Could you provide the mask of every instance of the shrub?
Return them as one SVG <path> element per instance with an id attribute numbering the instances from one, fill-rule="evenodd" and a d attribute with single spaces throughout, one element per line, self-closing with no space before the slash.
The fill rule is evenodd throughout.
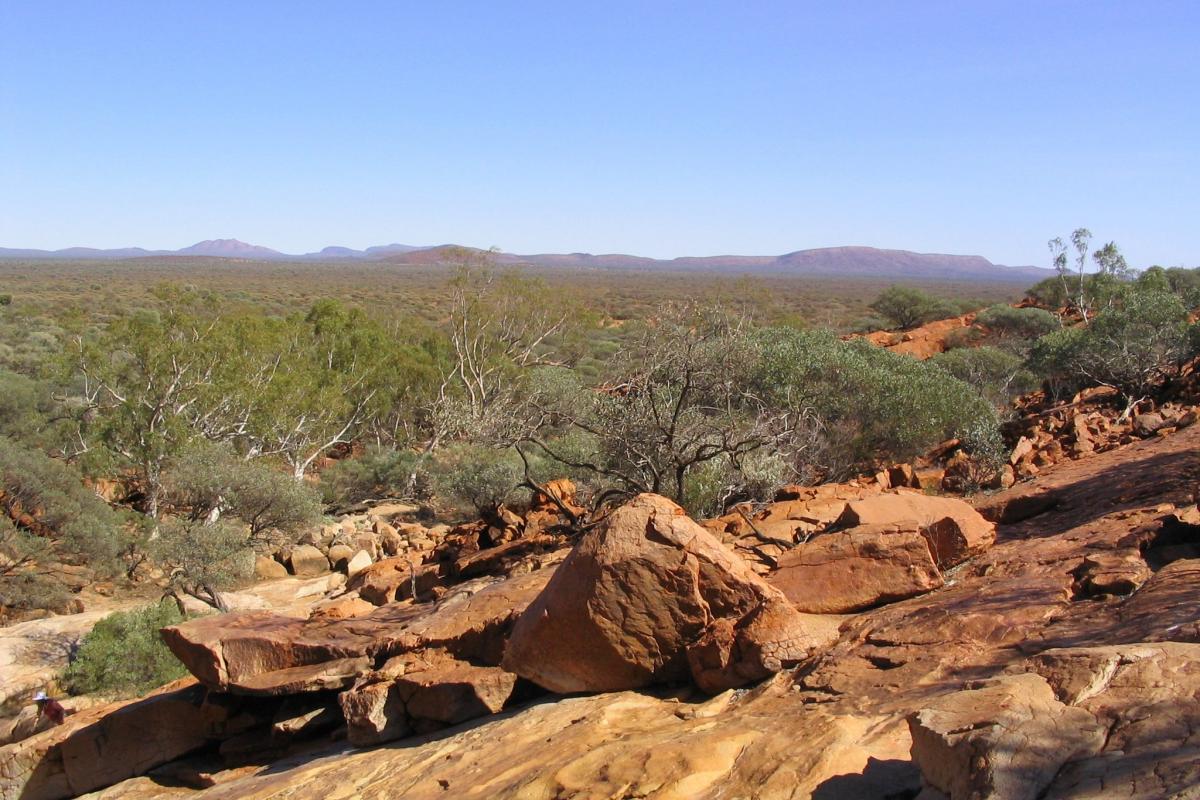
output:
<path id="1" fill-rule="evenodd" d="M 1200 268 L 1194 269 L 1189 269 L 1181 267 L 1173 267 L 1165 270 L 1165 274 L 1170 290 L 1179 295 L 1187 308 L 1194 308 L 1200 305 Z"/>
<path id="2" fill-rule="evenodd" d="M 20 513 L 29 514 L 37 534 L 51 539 L 56 558 L 84 561 L 97 572 L 106 573 L 116 570 L 123 536 L 120 518 L 108 505 L 82 484 L 82 476 L 74 468 L 39 451 L 19 445 L 5 436 L 0 436 L 0 507 L 11 516 Z"/>
<path id="3" fill-rule="evenodd" d="M 1056 315 L 1043 309 L 1031 307 L 1017 308 L 1002 304 L 997 304 L 986 309 L 977 316 L 975 322 L 986 329 L 993 339 L 1007 348 L 1022 351 L 1026 351 L 1032 341 L 1059 328 L 1061 323 Z"/>
<path id="4" fill-rule="evenodd" d="M 688 473 L 682 505 L 696 518 L 719 516 L 737 502 L 765 502 L 771 500 L 792 474 L 788 464 L 779 452 L 760 450 L 743 457 L 736 464 L 727 459 L 707 461 Z"/>
<path id="5" fill-rule="evenodd" d="M 958 315 L 958 309 L 947 302 L 915 288 L 900 286 L 892 286 L 885 290 L 869 307 L 873 310 L 892 320 L 900 329 L 907 329 L 935 319 L 952 317 Z"/>
<path id="6" fill-rule="evenodd" d="M 1036 387 L 1036 377 L 1025 368 L 1023 359 L 1012 353 L 992 347 L 984 347 L 951 350 L 934 356 L 931 361 L 955 377 L 971 386 L 996 407 L 1006 406 L 1013 396 L 1029 391 Z"/>
<path id="7" fill-rule="evenodd" d="M 348 505 L 372 498 L 425 499 L 430 491 L 426 460 L 420 453 L 370 445 L 360 457 L 341 459 L 321 474 L 322 495 L 326 503 Z"/>
<path id="8" fill-rule="evenodd" d="M 882 330 L 886 330 L 889 326 L 889 321 L 882 316 L 872 315 L 856 319 L 849 327 L 849 332 L 857 334 L 867 334 Z"/>
<path id="9" fill-rule="evenodd" d="M 977 327 L 971 326 L 952 330 L 945 335 L 945 345 L 947 350 L 951 350 L 976 347 L 980 344 L 984 337 L 983 332 Z"/>
<path id="10" fill-rule="evenodd" d="M 973 424 L 961 433 L 962 452 L 966 455 L 967 459 L 951 478 L 958 483 L 956 488 L 961 492 L 972 493 L 988 487 L 996 486 L 1007 463 L 1009 451 L 998 429 L 994 426 L 983 424 Z"/>
<path id="11" fill-rule="evenodd" d="M 1068 292 L 1061 277 L 1051 277 L 1043 280 L 1026 290 L 1026 296 L 1040 306 L 1053 309 L 1063 308 L 1068 302 Z"/>
<path id="12" fill-rule="evenodd" d="M 0 517 L 0 610 L 28 611 L 38 609 L 64 610 L 71 596 L 56 578 L 46 562 L 52 558 L 51 544 L 47 539 L 33 535 L 16 527 L 5 517 Z"/>
<path id="13" fill-rule="evenodd" d="M 164 627 L 182 622 L 184 618 L 175 604 L 165 601 L 160 604 L 129 612 L 117 612 L 102 619 L 81 641 L 77 651 L 62 675 L 60 683 L 72 694 L 99 694 L 117 697 L 135 697 L 186 675 L 187 671 L 164 644 L 159 631 Z"/>
<path id="14" fill-rule="evenodd" d="M 934 363 L 924 362 L 876 347 L 862 340 L 843 342 L 827 332 L 799 332 L 768 328 L 759 334 L 761 355 L 753 381 L 770 406 L 787 410 L 794 420 L 806 415 L 822 432 L 818 450 L 811 447 L 799 456 L 821 464 L 827 476 L 837 477 L 879 459 L 895 461 L 913 457 L 939 442 L 959 435 L 973 425 L 996 426 L 995 411 L 977 391 Z"/>
<path id="15" fill-rule="evenodd" d="M 290 540 L 320 520 L 322 509 L 317 492 L 306 484 L 264 463 L 240 458 L 223 445 L 200 441 L 189 446 L 171 466 L 163 480 L 168 499 L 175 505 L 187 508 L 192 522 L 228 513 L 248 525 L 248 540 L 253 543 L 265 541 L 274 533 L 279 540 Z"/>
<path id="16" fill-rule="evenodd" d="M 1122 302 L 1100 313 L 1087 326 L 1055 332 L 1038 340 L 1031 355 L 1031 364 L 1059 393 L 1089 385 L 1113 386 L 1131 401 L 1151 393 L 1174 373 L 1191 352 L 1186 310 L 1177 295 L 1159 290 L 1134 291 L 1125 292 Z"/>
<path id="17" fill-rule="evenodd" d="M 1066 328 L 1043 336 L 1034 343 L 1028 361 L 1031 370 L 1045 381 L 1047 392 L 1056 399 L 1073 394 L 1087 383 L 1078 366 L 1085 346 L 1086 332 L 1081 328 Z"/>
<path id="18" fill-rule="evenodd" d="M 183 592 L 223 610 L 219 592 L 249 578 L 253 570 L 254 553 L 248 542 L 245 530 L 238 524 L 223 519 L 213 523 L 180 519 L 168 519 L 161 524 L 158 538 L 151 543 L 151 554 L 167 569 L 170 589 Z"/>
<path id="19" fill-rule="evenodd" d="M 481 514 L 492 513 L 513 496 L 524 477 L 524 467 L 519 455 L 512 449 L 500 449 L 468 444 L 456 444 L 439 451 L 431 470 L 436 495 L 462 512 L 471 509 Z"/>

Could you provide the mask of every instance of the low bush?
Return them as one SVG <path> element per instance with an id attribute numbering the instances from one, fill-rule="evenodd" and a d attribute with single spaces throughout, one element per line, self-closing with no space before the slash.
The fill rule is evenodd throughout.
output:
<path id="1" fill-rule="evenodd" d="M 1019 352 L 1026 352 L 1033 341 L 1059 328 L 1061 323 L 1056 315 L 1043 309 L 1032 307 L 1018 308 L 998 303 L 982 311 L 976 318 L 976 324 L 986 329 L 989 339 L 999 346 Z"/>
<path id="2" fill-rule="evenodd" d="M 61 677 L 60 682 L 70 694 L 98 694 L 120 698 L 135 697 L 186 675 L 187 671 L 164 644 L 159 631 L 164 627 L 182 622 L 184 618 L 175 604 L 165 601 L 160 604 L 129 612 L 117 612 L 104 618 L 82 639 L 76 652 Z"/>
<path id="3" fill-rule="evenodd" d="M 996 407 L 1004 407 L 1015 396 L 1036 389 L 1037 379 L 1025 366 L 1023 359 L 1013 353 L 993 347 L 986 346 L 951 350 L 933 357 L 931 361 L 955 377 L 971 386 Z"/>
<path id="4" fill-rule="evenodd" d="M 480 445 L 454 444 L 439 451 L 431 468 L 434 490 L 437 497 L 460 512 L 486 514 L 493 512 L 516 495 L 518 487 L 524 479 L 524 467 L 519 455 L 513 449 L 499 449 Z"/>
<path id="5" fill-rule="evenodd" d="M 942 319 L 957 316 L 960 312 L 956 305 L 915 288 L 903 286 L 892 286 L 883 292 L 870 306 L 872 310 L 890 319 L 901 329 L 908 329 L 936 319 Z"/>
<path id="6" fill-rule="evenodd" d="M 1106 309 L 1085 326 L 1057 331 L 1039 339 L 1032 349 L 1030 364 L 1046 381 L 1051 392 L 1060 396 L 1088 385 L 1103 385 L 1115 388 L 1131 401 L 1151 394 L 1178 371 L 1179 366 L 1195 351 L 1187 320 L 1187 312 L 1178 296 L 1162 290 L 1132 290 L 1125 293 L 1119 304 Z"/>
<path id="7" fill-rule="evenodd" d="M 262 461 L 248 461 L 237 456 L 225 445 L 199 441 L 187 448 L 171 465 L 164 477 L 165 494 L 174 506 L 185 509 L 190 519 L 195 521 L 217 516 L 232 515 L 248 525 L 248 540 L 253 543 L 288 541 L 319 522 L 322 510 L 318 493 L 306 484 Z"/>
<path id="8" fill-rule="evenodd" d="M 361 456 L 340 460 L 321 473 L 321 488 L 324 501 L 329 504 L 349 505 L 373 498 L 390 498 L 416 500 L 427 498 L 430 491 L 427 459 L 417 452 L 374 446 L 369 446 Z"/>
<path id="9" fill-rule="evenodd" d="M 79 472 L 65 462 L 52 458 L 37 450 L 23 446 L 4 436 L 0 436 L 0 489 L 3 507 L 10 515 L 24 513 L 31 516 L 38 533 L 53 540 L 58 557 L 85 560 L 92 569 L 103 572 L 115 570 L 122 539 L 120 519 L 105 502 L 84 486 Z"/>
<path id="10" fill-rule="evenodd" d="M 820 436 L 797 456 L 820 466 L 825 477 L 838 478 L 878 460 L 897 461 L 912 458 L 940 441 L 959 436 L 972 426 L 995 427 L 998 421 L 990 403 L 976 390 L 935 363 L 921 361 L 878 348 L 863 340 L 843 342 L 827 332 L 803 332 L 769 329 L 758 334 L 762 354 L 753 381 L 769 405 L 787 410 L 792 419 L 807 418 L 806 425 L 819 427 Z"/>

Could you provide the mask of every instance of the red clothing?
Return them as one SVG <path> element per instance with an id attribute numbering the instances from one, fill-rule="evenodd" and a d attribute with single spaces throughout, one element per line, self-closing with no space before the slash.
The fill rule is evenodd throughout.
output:
<path id="1" fill-rule="evenodd" d="M 44 716 L 57 726 L 63 724 L 65 716 L 65 710 L 61 704 L 52 698 L 49 698 L 39 703 L 39 715 Z"/>

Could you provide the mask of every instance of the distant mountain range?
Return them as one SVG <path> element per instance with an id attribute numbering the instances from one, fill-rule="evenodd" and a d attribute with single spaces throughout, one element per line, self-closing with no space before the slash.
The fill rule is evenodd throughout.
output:
<path id="1" fill-rule="evenodd" d="M 832 276 L 938 280 L 1031 282 L 1053 274 L 1051 270 L 1036 267 L 996 265 L 981 256 L 914 253 L 909 251 L 849 246 L 796 251 L 778 256 L 750 256 L 728 255 L 658 259 L 622 254 L 589 254 L 585 253 L 524 255 L 494 252 L 492 258 L 497 264 L 599 270 L 711 271 L 781 275 Z M 290 254 L 232 239 L 206 240 L 178 250 L 148 250 L 141 248 L 100 249 L 77 247 L 51 251 L 31 249 L 0 248 L 0 258 L 113 260 L 173 256 L 185 256 L 256 261 L 367 261 L 398 265 L 434 265 L 455 263 L 464 249 L 477 254 L 482 251 L 450 245 L 423 247 L 395 244 L 370 247 L 363 250 L 333 246 L 312 253 Z"/>

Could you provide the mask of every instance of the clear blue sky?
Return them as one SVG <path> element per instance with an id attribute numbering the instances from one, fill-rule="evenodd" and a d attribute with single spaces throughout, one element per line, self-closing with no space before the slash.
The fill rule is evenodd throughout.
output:
<path id="1" fill-rule="evenodd" d="M 1198 2 L 728 2 L 250 2 L 0 0 L 0 246 L 56 248 L 73 245 L 177 248 L 205 238 L 234 237 L 294 253 L 338 245 L 463 243 L 520 252 L 591 251 L 667 256 L 727 253 L 772 254 L 812 247 L 853 244 L 984 255 L 1000 263 L 1046 265 L 1045 240 L 1082 224 L 1122 245 L 1132 264 L 1200 265 L 1200 10 Z"/>

